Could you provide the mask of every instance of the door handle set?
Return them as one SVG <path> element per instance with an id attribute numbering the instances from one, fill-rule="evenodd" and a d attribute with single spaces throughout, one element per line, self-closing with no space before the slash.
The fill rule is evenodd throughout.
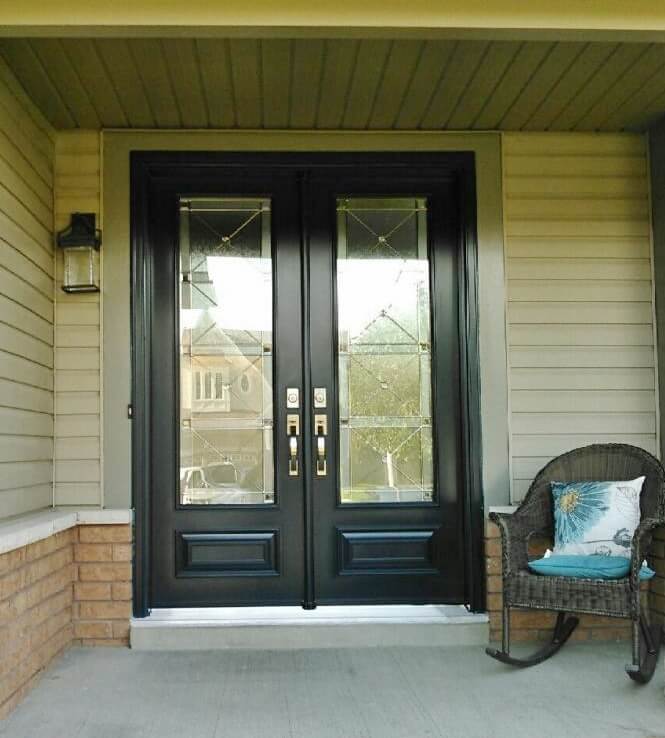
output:
<path id="1" fill-rule="evenodd" d="M 327 391 L 325 387 L 315 387 L 313 393 L 313 403 L 315 410 L 319 411 L 314 414 L 314 429 L 316 460 L 315 468 L 317 477 L 322 477 L 327 475 L 326 437 L 328 433 L 327 413 L 319 412 L 327 409 Z"/>
<path id="2" fill-rule="evenodd" d="M 299 457 L 300 413 L 292 411 L 300 409 L 299 396 L 299 389 L 291 387 L 286 389 L 286 408 L 292 412 L 287 412 L 288 464 L 288 475 L 296 478 L 300 474 Z M 327 476 L 327 463 L 326 440 L 328 433 L 328 421 L 326 413 L 316 412 L 314 416 L 313 432 L 315 445 L 316 463 L 315 462 L 316 476 Z M 327 393 L 325 388 L 314 388 L 314 409 L 325 409 L 327 404 Z"/>
<path id="3" fill-rule="evenodd" d="M 299 472 L 298 447 L 298 438 L 300 434 L 300 419 L 298 414 L 290 413 L 287 416 L 287 428 L 289 455 L 288 468 L 288 476 L 298 476 Z"/>

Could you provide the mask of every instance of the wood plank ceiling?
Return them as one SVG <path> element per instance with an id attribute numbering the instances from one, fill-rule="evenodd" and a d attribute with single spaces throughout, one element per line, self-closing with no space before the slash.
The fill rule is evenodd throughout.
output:
<path id="1" fill-rule="evenodd" d="M 0 53 L 26 89 L 56 128 L 134 127 L 138 128 L 407 129 L 607 131 L 642 130 L 665 113 L 665 44 L 585 42 L 344 39 L 38 39 L 0 39 Z"/>

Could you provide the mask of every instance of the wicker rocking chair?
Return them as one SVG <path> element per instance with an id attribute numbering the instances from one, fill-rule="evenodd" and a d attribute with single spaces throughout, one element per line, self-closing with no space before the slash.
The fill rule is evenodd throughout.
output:
<path id="1" fill-rule="evenodd" d="M 487 648 L 487 654 L 506 664 L 523 667 L 534 665 L 547 659 L 557 652 L 568 639 L 578 624 L 578 618 L 568 613 L 582 613 L 632 619 L 632 663 L 625 667 L 630 678 L 639 683 L 648 683 L 654 672 L 663 635 L 663 627 L 651 623 L 641 604 L 639 573 L 642 562 L 648 555 L 654 529 L 665 524 L 665 470 L 659 461 L 644 450 L 629 445 L 603 444 L 584 447 L 567 453 L 553 460 L 542 469 L 532 483 L 524 500 L 513 514 L 493 513 L 488 517 L 500 527 L 502 542 L 503 585 L 503 625 L 501 649 Z M 550 483 L 556 481 L 565 482 L 627 480 L 646 476 L 641 495 L 641 521 L 632 542 L 630 574 L 623 579 L 603 580 L 536 575 L 528 569 L 528 545 L 531 535 L 553 537 L 553 507 Z M 512 608 L 531 608 L 557 611 L 558 615 L 550 643 L 528 658 L 518 658 L 510 654 L 510 612 Z"/>

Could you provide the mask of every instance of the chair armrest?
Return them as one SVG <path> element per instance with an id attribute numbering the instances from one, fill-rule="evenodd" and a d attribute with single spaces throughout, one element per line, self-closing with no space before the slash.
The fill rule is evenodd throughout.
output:
<path id="1" fill-rule="evenodd" d="M 521 514 L 519 509 L 513 513 L 490 513 L 488 518 L 499 527 L 502 543 L 502 561 L 504 578 L 528 567 L 528 545 L 530 537 L 535 534 L 548 532 L 548 527 L 546 522 L 529 515 Z"/>
<path id="2" fill-rule="evenodd" d="M 632 542 L 631 553 L 631 561 L 630 582 L 631 588 L 635 591 L 639 591 L 639 574 L 642 564 L 645 559 L 652 540 L 653 532 L 658 527 L 665 526 L 665 520 L 658 518 L 645 518 L 640 523 L 635 531 Z"/>

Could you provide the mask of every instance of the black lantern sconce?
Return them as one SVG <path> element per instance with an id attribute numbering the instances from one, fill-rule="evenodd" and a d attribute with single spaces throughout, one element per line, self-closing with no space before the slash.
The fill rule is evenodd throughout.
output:
<path id="1" fill-rule="evenodd" d="M 64 267 L 62 288 L 66 293 L 99 292 L 99 250 L 101 246 L 101 231 L 96 228 L 96 217 L 94 213 L 78 213 L 72 213 L 70 223 L 68 227 L 57 233 L 56 240 L 57 246 L 63 250 Z"/>

